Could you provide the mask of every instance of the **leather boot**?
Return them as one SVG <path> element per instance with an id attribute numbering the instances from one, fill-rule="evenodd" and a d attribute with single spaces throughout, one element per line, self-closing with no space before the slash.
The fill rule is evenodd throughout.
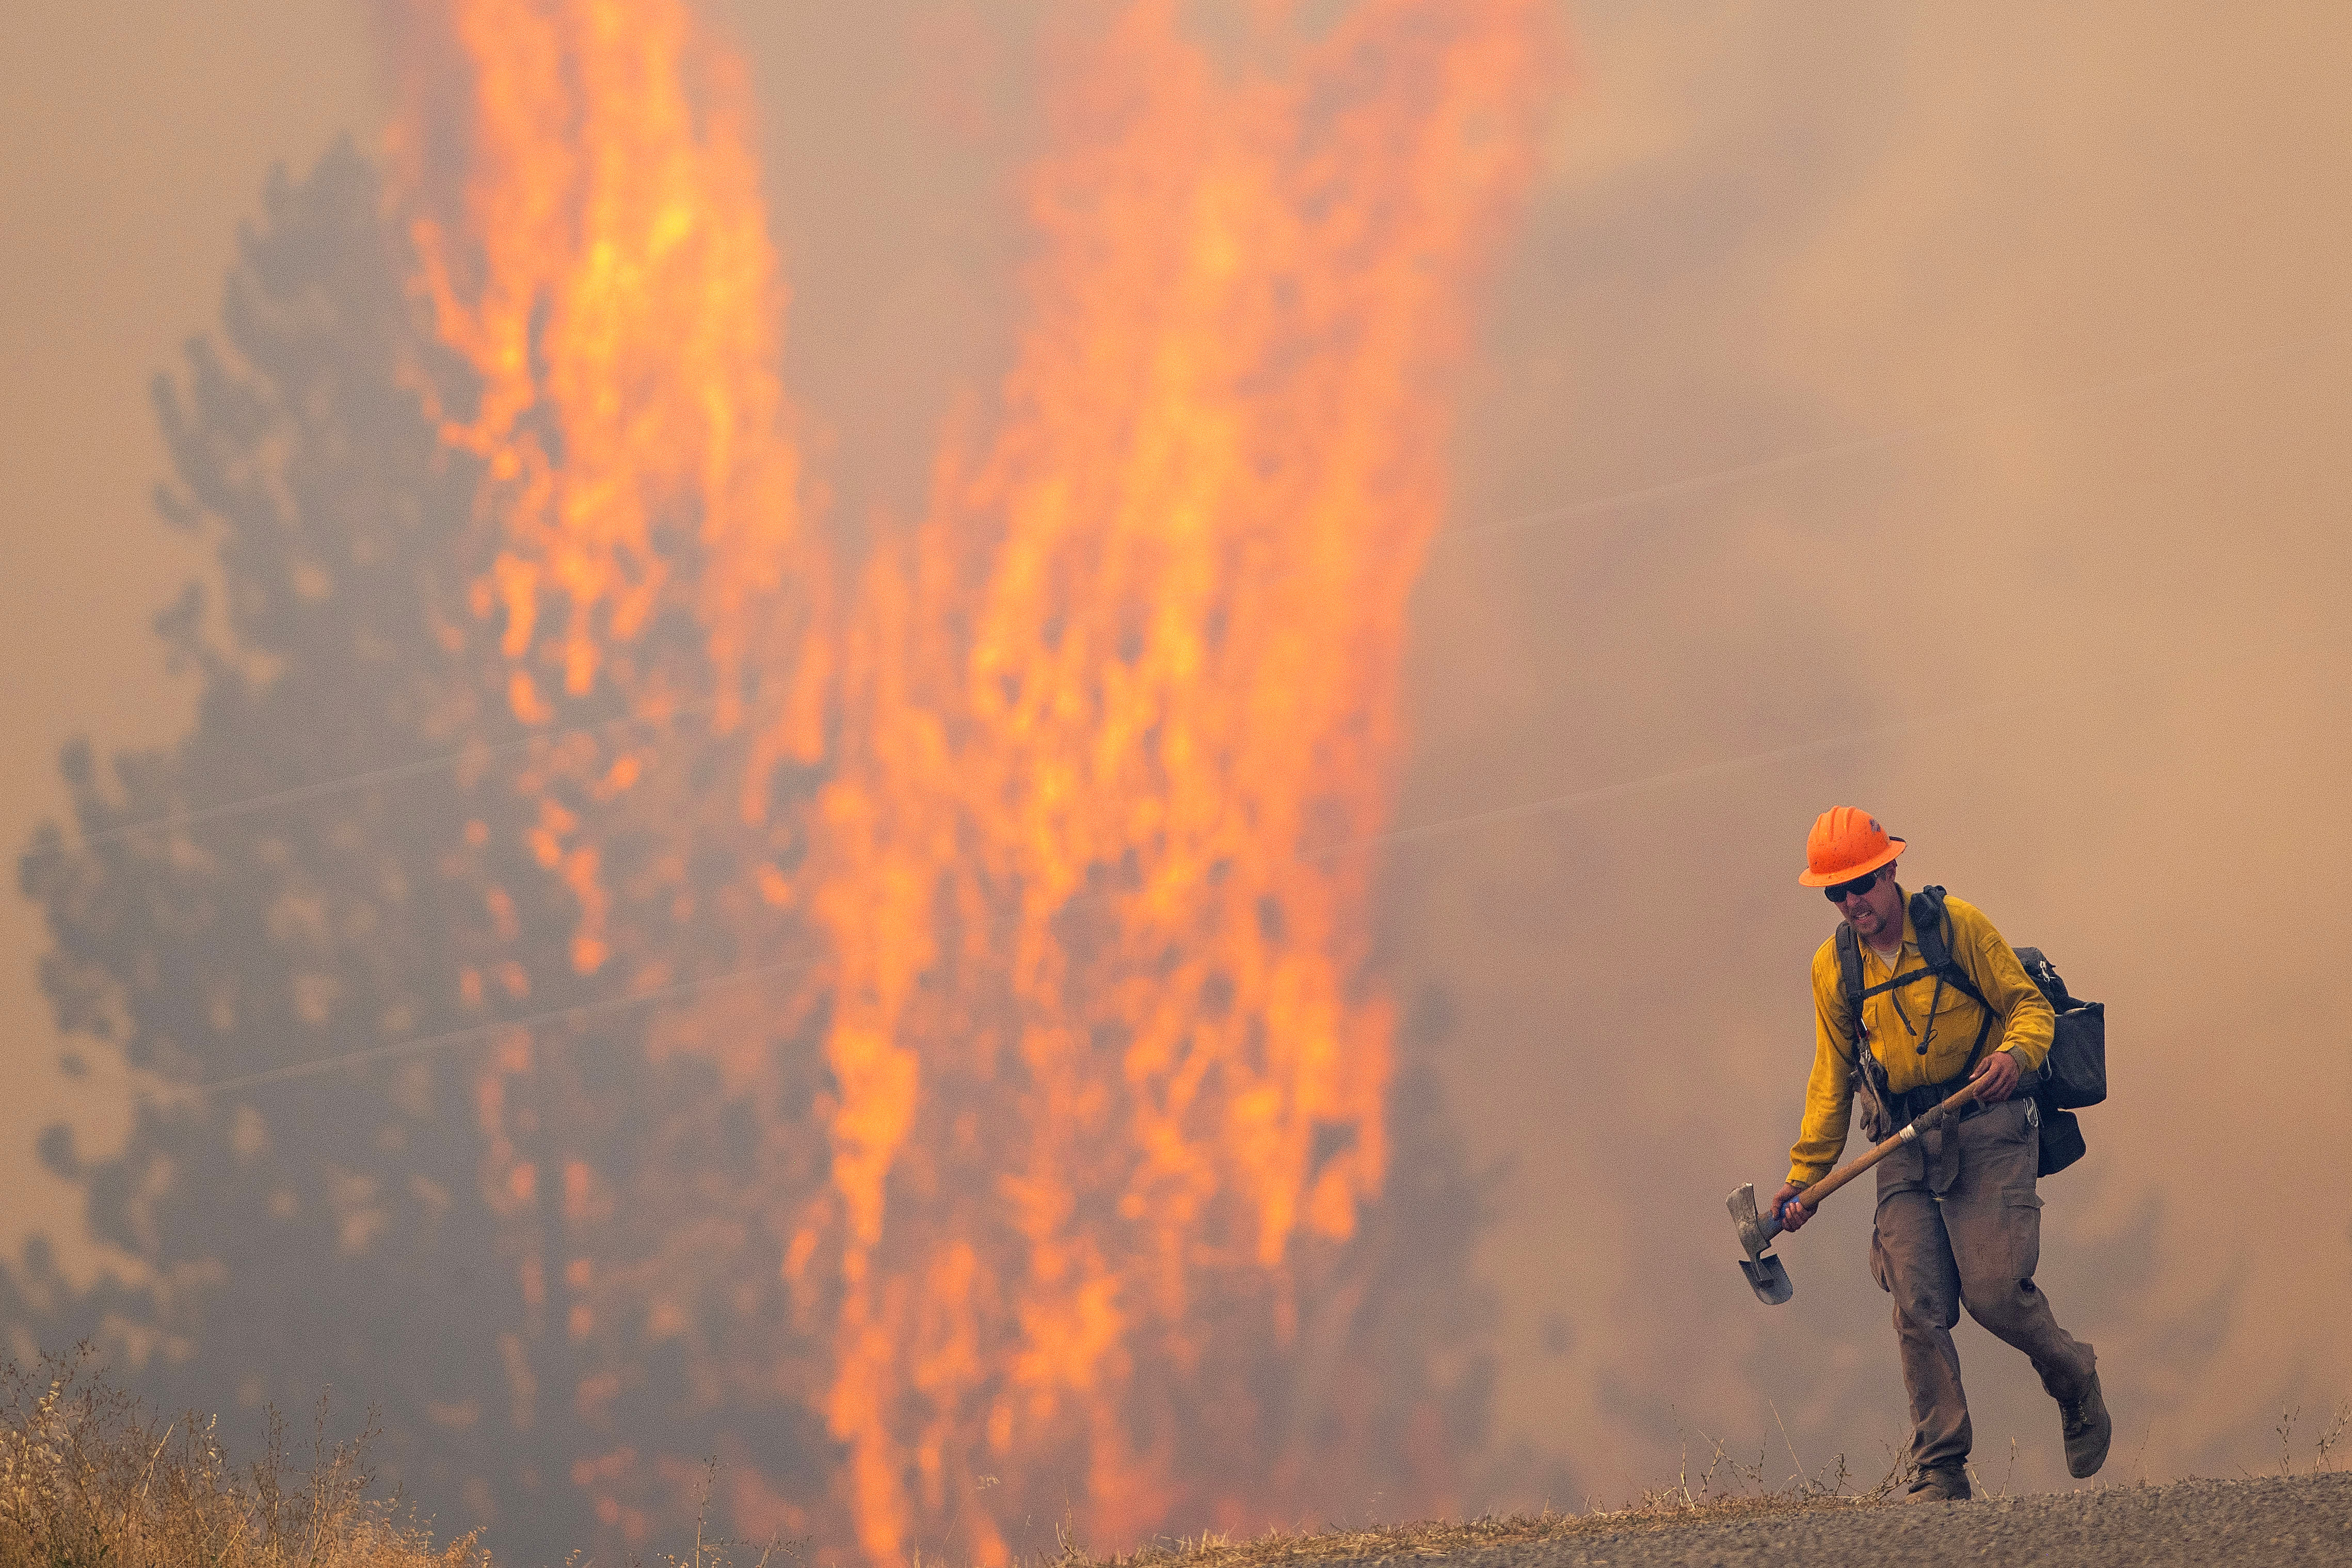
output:
<path id="1" fill-rule="evenodd" d="M 1906 1502 L 1948 1501 L 1970 1500 L 1972 1489 L 1963 1464 L 1950 1464 L 1922 1468 L 1916 1474 L 1908 1489 Z"/>
<path id="2" fill-rule="evenodd" d="M 2070 1475 L 2079 1479 L 2093 1476 L 2101 1468 L 2107 1455 L 2112 1435 L 2112 1423 L 2105 1404 L 2097 1375 L 2095 1370 L 2081 1398 L 2061 1403 L 2062 1430 Z"/>

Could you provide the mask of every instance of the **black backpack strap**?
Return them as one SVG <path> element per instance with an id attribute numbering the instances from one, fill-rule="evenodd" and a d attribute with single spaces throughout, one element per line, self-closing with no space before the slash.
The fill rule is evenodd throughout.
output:
<path id="1" fill-rule="evenodd" d="M 1832 936 L 1840 969 L 1842 991 L 1848 1008 L 1853 1056 L 1849 1064 L 1877 1101 L 1883 1114 L 1892 1119 L 1895 1108 L 1890 1084 L 1885 1079 L 1884 1068 L 1870 1050 L 1863 1021 L 1865 993 L 1859 944 L 1852 926 L 1841 921 Z"/>
<path id="2" fill-rule="evenodd" d="M 1973 1072 L 1990 1034 L 1996 1011 L 1952 952 L 1949 939 L 1949 918 L 1946 909 L 1946 889 L 1940 886 L 1929 886 L 1912 896 L 1909 910 L 1924 963 L 1937 976 L 1938 988 L 1948 981 L 1978 1005 L 1983 1016 L 1979 1030 L 1960 1076 L 1964 1078 Z M 1931 1001 L 1928 1027 L 1932 1030 L 1934 1005 Z M 1924 1053 L 1927 1042 L 1924 1037 L 1919 1049 Z"/>
<path id="3" fill-rule="evenodd" d="M 1858 1036 L 1860 1032 L 1860 1007 L 1864 995 L 1862 968 L 1857 941 L 1852 927 L 1841 921 L 1834 933 L 1834 945 L 1840 968 L 1843 994 L 1851 1011 L 1850 1021 Z"/>

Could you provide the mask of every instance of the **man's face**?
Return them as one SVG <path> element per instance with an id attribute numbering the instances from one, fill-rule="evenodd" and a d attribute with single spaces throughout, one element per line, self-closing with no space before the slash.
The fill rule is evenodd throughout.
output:
<path id="1" fill-rule="evenodd" d="M 1897 867 L 1891 863 L 1880 870 L 1873 886 L 1864 893 L 1845 899 L 1839 906 L 1847 921 L 1863 940 L 1875 946 L 1884 946 L 1899 936 L 1904 918 L 1901 894 L 1896 878 Z"/>

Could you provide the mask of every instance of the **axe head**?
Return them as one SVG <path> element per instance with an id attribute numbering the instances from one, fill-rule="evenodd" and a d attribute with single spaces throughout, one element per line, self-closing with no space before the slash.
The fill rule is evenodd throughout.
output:
<path id="1" fill-rule="evenodd" d="M 1738 1265 L 1758 1299 L 1766 1304 L 1782 1304 L 1793 1297 L 1793 1285 L 1780 1259 L 1765 1249 L 1780 1229 L 1777 1214 L 1767 1217 L 1759 1214 L 1753 1184 L 1742 1185 L 1728 1195 L 1727 1205 L 1738 1238 L 1746 1256 Z"/>

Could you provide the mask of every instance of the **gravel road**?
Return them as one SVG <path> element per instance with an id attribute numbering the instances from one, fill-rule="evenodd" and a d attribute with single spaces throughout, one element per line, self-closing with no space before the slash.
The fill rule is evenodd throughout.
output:
<path id="1" fill-rule="evenodd" d="M 2118 1487 L 2001 1500 L 1789 1512 L 1683 1526 L 1652 1524 L 1622 1531 L 1486 1548 L 1444 1558 L 1446 1568 L 1708 1568 L 1755 1565 L 1884 1565 L 1887 1568 L 1940 1568 L 1957 1564 L 2084 1565 L 2087 1568 L 2214 1568 L 2218 1565 L 2352 1564 L 2352 1473 L 2312 1477 L 2229 1481 L 2189 1480 L 2159 1487 Z M 1428 1568 L 1429 1558 L 1379 1559 L 1401 1568 Z"/>

